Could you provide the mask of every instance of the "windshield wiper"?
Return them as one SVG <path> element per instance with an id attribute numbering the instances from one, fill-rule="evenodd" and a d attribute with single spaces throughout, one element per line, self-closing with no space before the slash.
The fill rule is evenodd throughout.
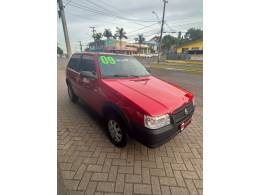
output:
<path id="1" fill-rule="evenodd" d="M 109 75 L 105 77 L 131 77 L 138 78 L 144 76 L 142 75 L 133 75 L 119 74 L 115 74 L 113 75 Z"/>
<path id="2" fill-rule="evenodd" d="M 135 75 L 129 75 L 127 76 L 132 77 L 139 78 L 141 76 Z"/>
<path id="3" fill-rule="evenodd" d="M 129 75 L 117 74 L 113 74 L 115 75 L 111 75 L 111 77 L 129 77 Z"/>

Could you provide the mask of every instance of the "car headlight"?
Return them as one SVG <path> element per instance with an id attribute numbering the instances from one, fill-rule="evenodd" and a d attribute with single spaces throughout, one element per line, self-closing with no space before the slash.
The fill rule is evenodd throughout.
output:
<path id="1" fill-rule="evenodd" d="M 150 129 L 156 129 L 166 126 L 170 124 L 170 118 L 168 114 L 164 114 L 166 115 L 156 116 L 155 117 L 144 115 L 144 123 L 145 127 L 146 127 Z"/>

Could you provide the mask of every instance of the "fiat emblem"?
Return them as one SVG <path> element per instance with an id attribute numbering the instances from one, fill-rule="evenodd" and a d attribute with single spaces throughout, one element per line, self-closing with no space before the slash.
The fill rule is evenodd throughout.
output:
<path id="1" fill-rule="evenodd" d="M 185 113 L 186 116 L 188 113 L 188 111 L 186 107 L 184 111 Z"/>

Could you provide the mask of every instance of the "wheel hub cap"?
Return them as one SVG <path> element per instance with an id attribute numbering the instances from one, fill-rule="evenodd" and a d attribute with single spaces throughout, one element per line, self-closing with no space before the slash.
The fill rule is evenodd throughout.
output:
<path id="1" fill-rule="evenodd" d="M 115 142 L 120 142 L 122 138 L 122 131 L 119 126 L 117 122 L 114 120 L 109 120 L 108 125 L 109 132 L 113 140 L 117 141 Z"/>

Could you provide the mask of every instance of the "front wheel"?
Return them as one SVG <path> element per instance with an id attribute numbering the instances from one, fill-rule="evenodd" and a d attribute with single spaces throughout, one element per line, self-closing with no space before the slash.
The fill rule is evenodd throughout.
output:
<path id="1" fill-rule="evenodd" d="M 125 126 L 121 119 L 118 117 L 114 115 L 109 115 L 107 119 L 107 128 L 109 137 L 111 141 L 115 146 L 120 147 L 125 147 L 127 143 L 127 135 L 125 130 Z"/>

